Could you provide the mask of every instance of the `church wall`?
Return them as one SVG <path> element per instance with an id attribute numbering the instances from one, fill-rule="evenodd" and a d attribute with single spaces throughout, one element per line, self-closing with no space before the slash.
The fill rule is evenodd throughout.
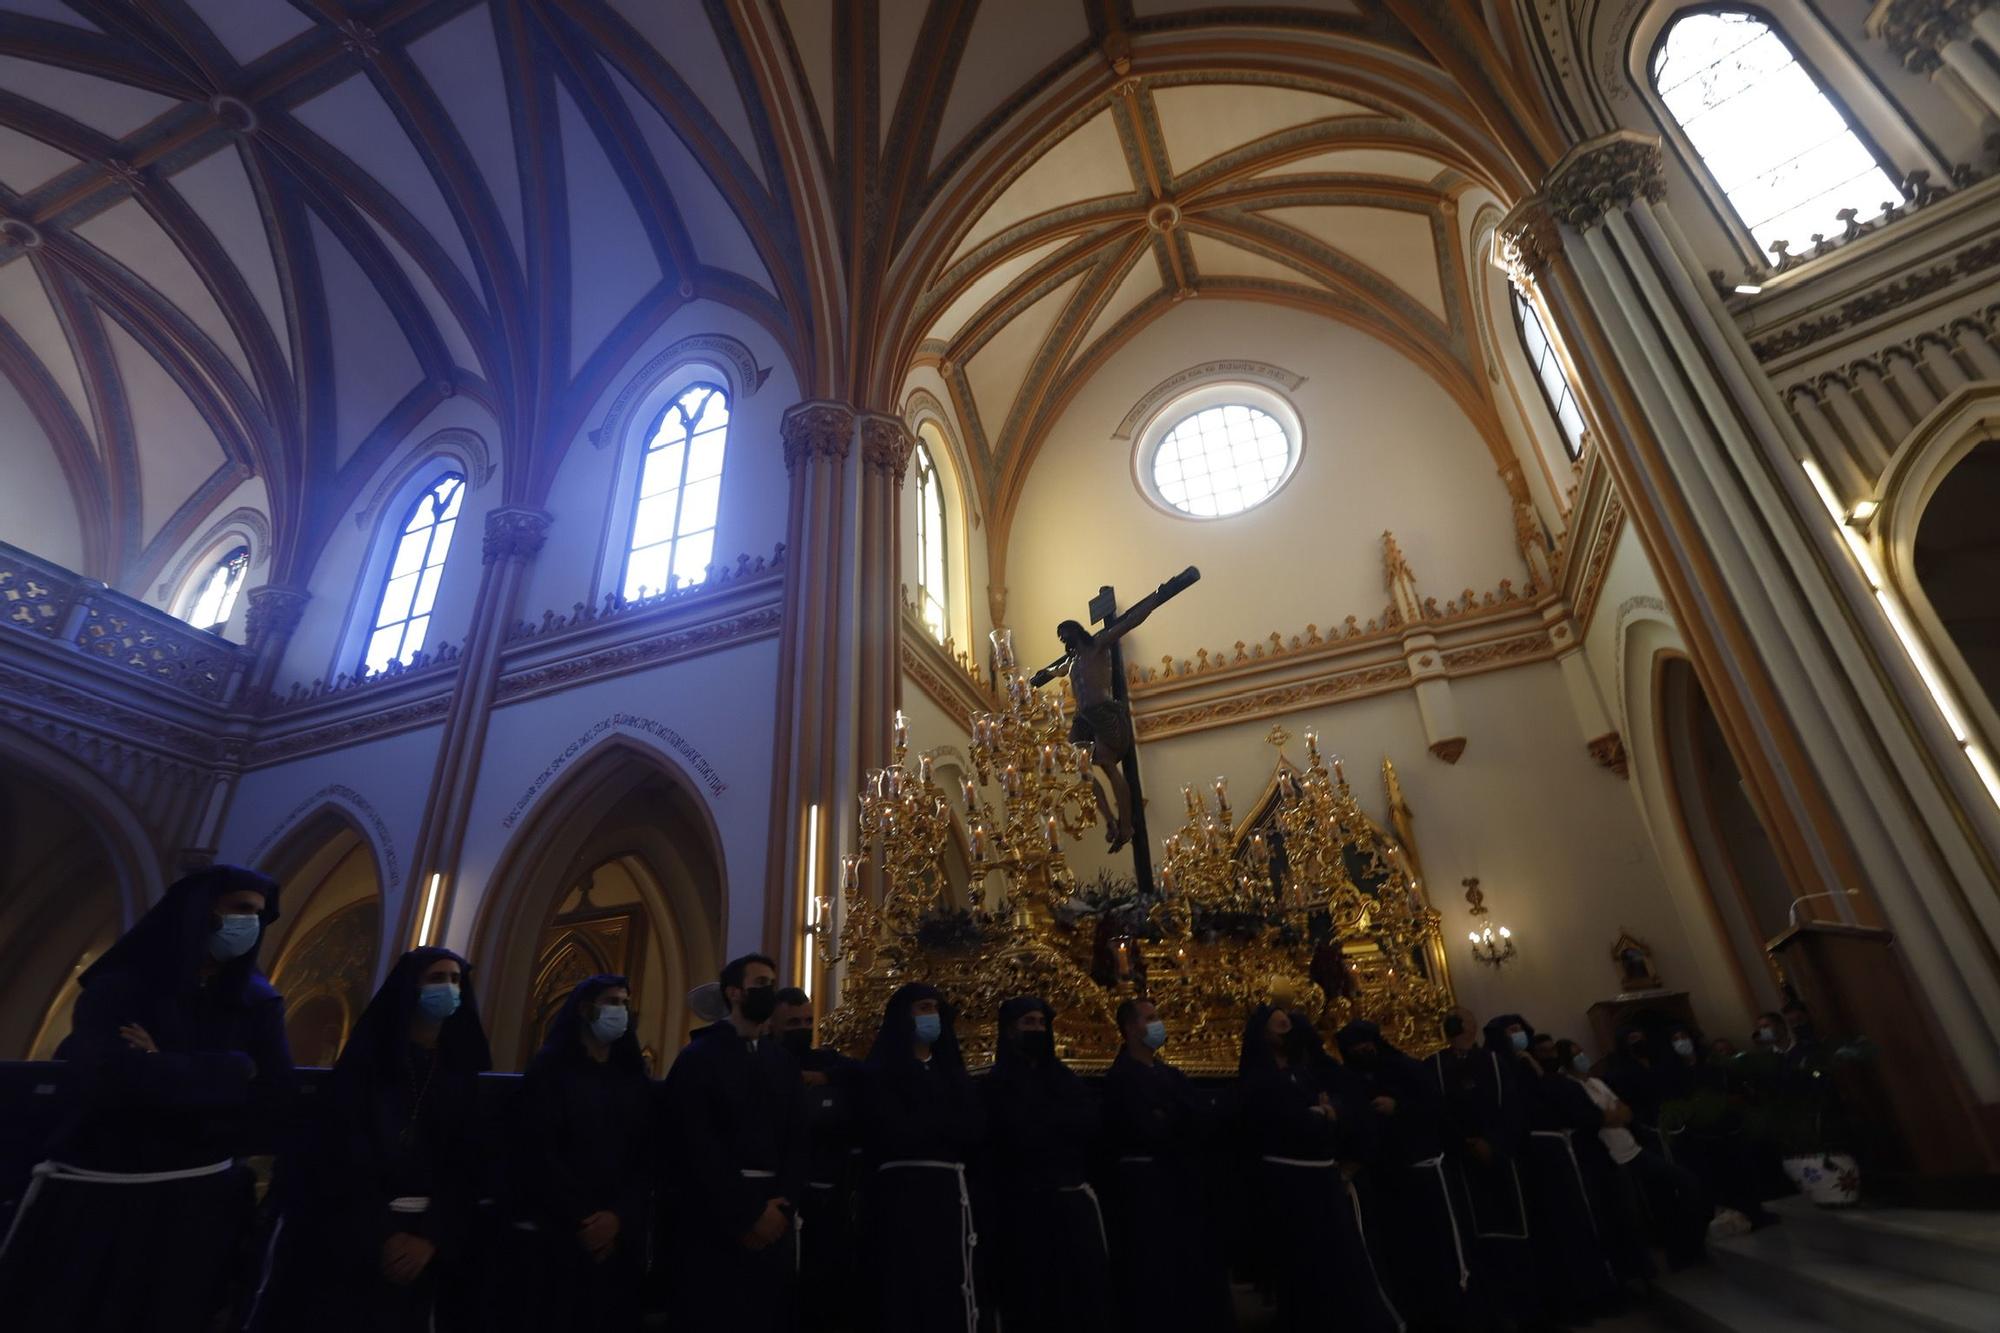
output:
<path id="1" fill-rule="evenodd" d="M 83 545 L 81 527 L 60 460 L 22 396 L 6 376 L 0 374 L 0 440 L 8 466 L 5 486 L 0 486 L 0 539 L 72 570 L 83 570 Z"/>
<path id="2" fill-rule="evenodd" d="M 953 408 L 948 388 L 933 367 L 925 366 L 913 370 L 904 385 L 905 421 L 924 421 L 929 415 L 916 407 L 920 403 L 941 416 L 940 433 L 944 436 L 948 458 L 939 463 L 949 469 L 948 490 L 958 501 L 955 511 L 947 506 L 947 578 L 951 593 L 947 605 L 956 649 L 983 663 L 987 660 L 987 636 L 993 625 L 990 601 L 991 565 L 988 541 L 991 531 L 977 497 L 978 487 L 964 432 Z M 915 483 L 913 474 L 904 482 L 900 581 L 914 599 L 918 584 Z"/>

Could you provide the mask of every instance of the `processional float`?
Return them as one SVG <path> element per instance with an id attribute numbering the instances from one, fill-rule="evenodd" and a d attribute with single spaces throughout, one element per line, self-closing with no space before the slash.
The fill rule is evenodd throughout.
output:
<path id="1" fill-rule="evenodd" d="M 1088 748 L 1069 743 L 1066 682 L 1036 688 L 1018 667 L 1009 630 L 993 632 L 1000 710 L 974 717 L 969 773 L 948 793 L 927 753 L 910 766 L 906 728 L 898 714 L 891 764 L 866 776 L 860 808 L 861 851 L 843 858 L 840 893 L 818 903 L 820 961 L 840 971 L 839 1003 L 825 1024 L 831 1044 L 854 1056 L 864 1054 L 890 993 L 908 981 L 935 983 L 966 1016 L 959 1037 L 970 1063 L 991 1059 L 992 1016 L 1006 997 L 1039 994 L 1063 1013 L 1057 1036 L 1064 1056 L 1084 1068 L 1108 1063 L 1117 1050 L 1114 1011 L 1124 998 L 1155 1000 L 1172 1033 L 1174 1062 L 1195 1073 L 1234 1071 L 1245 1014 L 1271 999 L 1305 1011 L 1328 1036 L 1353 1017 L 1371 1018 L 1403 1049 L 1420 1054 L 1438 1046 L 1439 1019 L 1455 1006 L 1437 912 L 1429 906 L 1408 834 L 1409 816 L 1392 763 L 1382 765 L 1394 836 L 1359 810 L 1340 758 L 1323 759 L 1316 735 L 1306 732 L 1303 767 L 1285 756 L 1289 735 L 1272 729 L 1277 761 L 1262 793 L 1239 822 L 1222 778 L 1209 791 L 1183 788 L 1183 824 L 1164 840 L 1154 892 L 1106 880 L 1081 885 L 1064 852 L 1098 823 Z M 862 890 L 862 868 L 871 862 L 879 870 L 879 900 Z M 953 864 L 970 865 L 954 884 Z"/>

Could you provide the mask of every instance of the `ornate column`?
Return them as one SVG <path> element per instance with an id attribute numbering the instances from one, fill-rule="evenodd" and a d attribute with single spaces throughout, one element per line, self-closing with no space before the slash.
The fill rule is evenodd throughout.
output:
<path id="1" fill-rule="evenodd" d="M 852 548 L 852 511 L 861 488 L 850 484 L 850 458 L 857 414 L 845 403 L 817 399 L 793 406 L 783 417 L 781 432 L 790 487 L 787 525 L 784 617 L 781 633 L 770 818 L 772 852 L 767 862 L 761 945 L 779 961 L 781 975 L 809 976 L 804 958 L 807 893 L 838 884 L 838 833 L 853 821 L 843 801 L 843 753 L 854 755 L 859 726 L 854 668 L 861 636 L 855 620 L 858 561 Z"/>
<path id="2" fill-rule="evenodd" d="M 1907 69 L 1936 76 L 1940 69 L 1950 70 L 1991 114 L 2000 114 L 2000 74 L 1974 46 L 1974 37 L 1982 38 L 1990 48 L 2000 52 L 2000 13 L 1991 0 L 1878 0 L 1865 21 L 1867 35 L 1884 43 Z"/>
<path id="3" fill-rule="evenodd" d="M 1763 820 L 1799 896 L 1860 888 L 1859 924 L 1873 925 L 1876 907 L 1894 929 L 1897 950 L 1933 1006 L 1945 1039 L 1937 1063 L 1959 1065 L 1964 1082 L 1937 1089 L 1940 1106 L 1959 1110 L 1964 1152 L 1999 1161 L 1971 1103 L 2000 1104 L 2000 897 L 1994 893 L 2000 818 L 1941 719 L 1800 463 L 1808 449 L 1661 201 L 1664 192 L 1658 139 L 1624 130 L 1576 146 L 1554 166 L 1539 196 L 1510 213 L 1503 248 L 1535 284 L 1574 352 L 1618 488 L 1663 581 Z M 1852 922 L 1845 894 L 1794 908 L 1807 921 L 1828 901 Z"/>
<path id="4" fill-rule="evenodd" d="M 401 938 L 404 947 L 447 942 L 456 876 L 500 668 L 505 630 L 514 621 L 527 567 L 544 545 L 551 518 L 545 511 L 523 506 L 502 506 L 487 513 L 482 548 L 482 576 L 439 743 L 429 805 L 420 824 L 411 859 L 410 894 L 402 909 Z"/>
<path id="5" fill-rule="evenodd" d="M 254 700 L 270 689 L 292 636 L 301 621 L 311 593 L 301 588 L 269 584 L 247 591 L 246 643 L 254 658 L 244 689 Z"/>
<path id="6" fill-rule="evenodd" d="M 870 413 L 858 418 L 862 458 L 860 510 L 861 520 L 857 611 L 860 693 L 855 782 L 868 770 L 888 764 L 891 754 L 890 728 L 900 699 L 900 610 L 901 530 L 899 502 L 915 440 L 899 416 Z"/>

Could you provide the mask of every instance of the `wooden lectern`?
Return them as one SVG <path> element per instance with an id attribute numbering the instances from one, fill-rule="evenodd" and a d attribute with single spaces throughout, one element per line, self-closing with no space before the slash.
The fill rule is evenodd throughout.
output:
<path id="1" fill-rule="evenodd" d="M 1994 1108 L 1980 1106 L 1958 1073 L 1956 1063 L 1914 985 L 1890 930 L 1829 922 L 1796 924 L 1765 945 L 1799 996 L 1812 1008 L 1819 1036 L 1828 1042 L 1866 1035 L 1875 1047 L 1874 1059 L 1842 1077 L 1842 1094 L 1853 1098 L 1860 1117 L 1886 1130 L 1879 1145 L 1881 1166 L 1930 1180 L 1991 1178 L 2000 1173 L 2000 1134 L 1992 1118 Z"/>

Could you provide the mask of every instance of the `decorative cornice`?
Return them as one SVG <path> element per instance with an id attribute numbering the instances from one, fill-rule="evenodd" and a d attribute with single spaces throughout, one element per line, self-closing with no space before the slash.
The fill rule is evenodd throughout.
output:
<path id="1" fill-rule="evenodd" d="M 305 589 L 268 584 L 248 590 L 247 594 L 246 637 L 253 646 L 272 633 L 288 636 L 297 629 L 312 594 Z"/>
<path id="2" fill-rule="evenodd" d="M 1275 365 L 1253 360 L 1236 359 L 1211 361 L 1192 366 L 1167 377 L 1141 396 L 1121 420 L 1113 435 L 1114 439 L 1128 439 L 1158 407 L 1170 398 L 1206 383 L 1249 380 L 1266 382 L 1277 385 L 1288 392 L 1294 391 L 1305 381 L 1305 377 Z"/>
<path id="3" fill-rule="evenodd" d="M 856 413 L 845 404 L 828 401 L 812 401 L 795 405 L 785 413 L 781 425 L 785 462 L 789 473 L 802 459 L 823 458 L 844 461 L 849 455 Z"/>
<path id="4" fill-rule="evenodd" d="M 1561 250 L 1559 220 L 1546 198 L 1538 194 L 1522 200 L 1504 215 L 1496 226 L 1493 237 L 1493 256 L 1517 288 L 1528 289 Z"/>
<path id="5" fill-rule="evenodd" d="M 308 753 L 348 747 L 387 734 L 419 728 L 443 717 L 449 704 L 450 694 L 440 694 L 395 708 L 348 717 L 329 724 L 260 741 L 249 748 L 244 761 L 245 768 L 263 767 Z"/>
<path id="6" fill-rule="evenodd" d="M 1580 231 L 1588 231 L 1612 211 L 1629 207 L 1641 199 L 1657 204 L 1664 198 L 1664 162 L 1660 137 L 1631 130 L 1618 130 L 1573 146 L 1551 169 L 1541 192 L 1551 212 L 1564 223 Z"/>
<path id="7" fill-rule="evenodd" d="M 903 672 L 955 720 L 969 728 L 974 713 L 992 709 L 995 702 L 978 669 L 961 654 L 954 654 L 949 645 L 939 645 L 906 601 L 903 608 L 900 656 Z"/>
<path id="8" fill-rule="evenodd" d="M 904 422 L 897 417 L 875 414 L 861 416 L 859 430 L 864 464 L 871 473 L 891 475 L 899 486 L 904 480 L 908 462 L 914 447 L 914 437 Z"/>
<path id="9" fill-rule="evenodd" d="M 1587 748 L 1593 759 L 1622 778 L 1629 778 L 1629 761 L 1620 733 L 1613 731 L 1588 741 Z"/>
<path id="10" fill-rule="evenodd" d="M 495 699 L 505 701 L 545 692 L 593 679 L 620 674 L 774 635 L 782 623 L 782 606 L 772 603 L 740 614 L 622 644 L 574 658 L 501 675 Z"/>
<path id="11" fill-rule="evenodd" d="M 29 730 L 46 732 L 49 728 L 85 724 L 100 738 L 124 746 L 136 740 L 146 741 L 178 758 L 209 764 L 224 758 L 224 743 L 218 736 L 176 724 L 30 672 L 0 667 L 0 718 Z M 58 722 L 42 714 L 47 709 L 66 715 L 68 722 Z"/>
<path id="12" fill-rule="evenodd" d="M 1547 631 L 1538 630 L 1522 635 L 1445 651 L 1440 655 L 1446 675 L 1462 675 L 1524 660 L 1539 660 L 1553 653 L 1553 643 Z"/>
<path id="13" fill-rule="evenodd" d="M 1276 715 L 1341 698 L 1380 693 L 1406 685 L 1411 677 L 1408 664 L 1398 661 L 1313 678 L 1260 691 L 1175 708 L 1135 714 L 1135 725 L 1139 738 L 1153 740 Z"/>
<path id="14" fill-rule="evenodd" d="M 1751 348 L 1758 361 L 1767 363 L 1833 338 L 1866 322 L 1974 278 L 2000 266 L 2000 235 L 1991 235 L 1968 246 L 1936 265 L 1899 275 L 1848 300 L 1829 313 L 1808 318 L 1752 341 Z"/>
<path id="15" fill-rule="evenodd" d="M 1571 602 L 1574 618 L 1580 630 L 1588 631 L 1622 530 L 1625 515 L 1621 500 L 1615 490 L 1609 490 L 1592 532 Z"/>
<path id="16" fill-rule="evenodd" d="M 552 516 L 544 511 L 520 506 L 507 506 L 492 510 L 486 515 L 483 543 L 483 562 L 489 564 L 508 559 L 524 560 L 531 559 L 543 548 Z"/>
<path id="17" fill-rule="evenodd" d="M 710 566 L 702 583 L 687 583 L 643 598 L 627 599 L 615 592 L 607 593 L 600 607 L 578 601 L 567 616 L 545 609 L 539 623 L 517 622 L 504 637 L 507 644 L 546 638 L 605 624 L 621 617 L 643 615 L 669 606 L 685 611 L 721 593 L 734 593 L 741 584 L 782 573 L 785 565 L 785 545 L 781 541 L 770 558 L 740 554 L 734 567 L 722 562 Z"/>
<path id="18" fill-rule="evenodd" d="M 1972 34 L 1971 21 L 1990 5 L 1991 0 L 1879 0 L 1864 22 L 1865 33 L 1882 42 L 1906 68 L 1925 76 L 1936 71 L 1941 64 L 1940 49 L 1953 42 L 1967 40 Z"/>

